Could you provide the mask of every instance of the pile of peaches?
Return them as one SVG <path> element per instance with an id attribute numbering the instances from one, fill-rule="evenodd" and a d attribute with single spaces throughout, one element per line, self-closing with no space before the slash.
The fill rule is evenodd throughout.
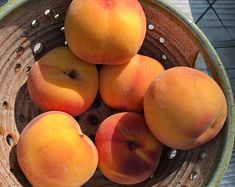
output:
<path id="1" fill-rule="evenodd" d="M 29 93 L 34 103 L 45 112 L 32 120 L 25 128 L 20 136 L 17 146 L 17 156 L 20 167 L 29 181 L 33 186 L 54 187 L 63 187 L 82 186 L 91 178 L 98 167 L 105 177 L 118 184 L 134 184 L 142 182 L 152 175 L 158 166 L 163 145 L 176 149 L 185 150 L 196 147 L 214 138 L 220 131 L 225 121 L 227 113 L 227 106 L 225 97 L 220 87 L 211 77 L 195 69 L 187 67 L 176 67 L 165 70 L 161 63 L 154 59 L 137 53 L 143 43 L 146 31 L 146 18 L 140 3 L 136 0 L 73 0 L 68 9 L 65 21 L 65 36 L 69 47 L 59 47 L 50 51 L 35 63 L 29 74 L 27 83 Z M 78 123 L 73 117 L 83 114 L 92 104 L 98 93 L 105 104 L 117 112 L 105 119 L 100 125 L 96 133 L 95 142 L 83 133 Z"/>

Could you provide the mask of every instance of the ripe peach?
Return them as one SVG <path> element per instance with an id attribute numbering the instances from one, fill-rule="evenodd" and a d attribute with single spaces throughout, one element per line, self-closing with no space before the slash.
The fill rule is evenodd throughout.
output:
<path id="1" fill-rule="evenodd" d="M 159 141 L 168 146 L 173 148 L 186 150 L 200 145 L 214 138 L 220 131 L 226 119 L 227 111 L 226 99 L 219 85 L 210 77 L 206 74 L 195 69 L 186 67 L 175 67 L 164 72 L 152 82 L 148 89 L 144 98 L 144 115 L 149 128 L 151 131 Z"/>
<path id="2" fill-rule="evenodd" d="M 103 121 L 97 132 L 95 141 L 99 155 L 99 162 L 98 166 L 102 173 L 109 179 L 114 182 L 121 184 L 134 184 L 139 183 L 151 176 L 156 169 L 158 165 L 161 153 L 161 144 L 154 137 L 150 132 L 147 127 L 143 115 L 138 113 L 130 112 L 121 112 L 113 115 Z"/>
<path id="3" fill-rule="evenodd" d="M 127 63 L 119 65 L 113 66 L 104 65 L 101 69 L 99 75 L 100 80 L 99 81 L 99 91 L 102 98 L 105 103 L 109 106 L 116 109 L 126 110 L 139 112 L 143 111 L 143 98 L 145 93 L 147 89 L 150 84 L 155 78 L 157 76 L 164 71 L 163 66 L 156 60 L 149 57 L 137 54 Z"/>
<path id="4" fill-rule="evenodd" d="M 30 72 L 28 78 L 28 90 L 33 102 L 37 104 L 43 111 L 57 110 L 66 112 L 74 116 L 78 115 L 88 109 L 94 100 L 96 96 L 98 89 L 98 73 L 95 65 L 90 64 L 86 63 L 79 59 L 66 47 L 59 47 L 52 50 L 42 57 L 39 61 L 35 63 Z"/>
<path id="5" fill-rule="evenodd" d="M 40 115 L 31 121 L 22 132 L 17 145 L 17 156 L 19 164 L 24 173 L 31 184 L 36 187 L 54 187 L 81 186 L 93 175 L 97 167 L 98 161 L 98 153 L 96 148 L 92 141 L 87 136 L 82 133 L 80 128 L 76 121 L 68 114 L 57 111 L 52 111 Z"/>
<path id="6" fill-rule="evenodd" d="M 101 1 L 93 0 L 74 0 L 69 7 L 65 20 L 65 36 L 69 46 L 75 55 L 87 62 L 94 64 L 107 64 L 114 65 L 124 63 L 128 61 L 137 53 L 143 42 L 146 31 L 146 18 L 143 10 L 138 0 L 99 0 Z"/>

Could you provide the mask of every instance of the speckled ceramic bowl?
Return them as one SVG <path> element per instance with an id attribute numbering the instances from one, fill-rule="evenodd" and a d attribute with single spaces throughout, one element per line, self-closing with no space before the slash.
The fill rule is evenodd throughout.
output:
<path id="1" fill-rule="evenodd" d="M 224 127 L 217 137 L 211 141 L 195 149 L 187 151 L 179 151 L 165 148 L 158 168 L 154 174 L 144 182 L 135 186 L 145 187 L 156 186 L 218 186 L 230 159 L 233 146 L 235 125 L 234 124 L 234 104 L 231 87 L 226 73 L 222 64 L 217 54 L 208 40 L 195 24 L 194 24 L 174 7 L 163 0 L 141 0 L 145 12 L 147 17 L 147 32 L 145 40 L 140 52 L 141 53 L 157 59 L 167 68 L 180 65 L 194 67 L 197 65 L 199 55 L 206 62 L 208 70 L 213 77 L 219 84 L 225 93 L 228 105 L 228 115 Z M 26 86 L 27 75 L 36 60 L 52 48 L 59 46 L 66 45 L 63 30 L 63 23 L 66 11 L 70 1 L 66 0 L 42 0 L 38 1 L 30 0 L 9 0 L 0 9 L 0 102 L 0 186 L 30 186 L 27 180 L 20 169 L 17 162 L 15 150 L 19 136 L 23 129 L 29 121 L 39 114 L 40 110 L 32 103 L 28 94 Z M 95 102 L 89 110 L 78 118 L 85 132 L 92 138 L 100 122 L 113 112 L 105 106 L 98 97 Z M 95 174 L 84 186 L 96 187 L 107 186 L 111 187 L 120 186 L 109 181 L 97 170 Z"/>

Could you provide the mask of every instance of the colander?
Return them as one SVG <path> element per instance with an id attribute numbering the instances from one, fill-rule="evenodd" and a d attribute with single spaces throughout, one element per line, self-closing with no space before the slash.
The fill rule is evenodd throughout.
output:
<path id="1" fill-rule="evenodd" d="M 170 68 L 174 66 L 186 66 L 198 68 L 207 72 L 216 80 L 223 90 L 227 100 L 228 108 L 228 115 L 224 126 L 220 133 L 211 141 L 199 147 L 186 151 L 175 150 L 167 147 L 164 148 L 159 167 L 150 178 L 142 183 L 133 186 L 147 187 L 154 186 L 184 187 L 189 186 L 219 186 L 221 180 L 229 161 L 233 147 L 235 124 L 234 104 L 232 92 L 228 78 L 223 66 L 216 52 L 206 37 L 197 26 L 173 6 L 163 0 L 141 0 L 147 19 L 147 33 L 142 47 L 139 53 L 152 57 L 160 61 L 166 68 Z M 19 186 L 31 186 L 20 169 L 16 157 L 16 151 L 17 141 L 21 132 L 30 120 L 42 112 L 31 101 L 26 87 L 27 75 L 36 60 L 50 50 L 58 46 L 67 45 L 64 35 L 63 22 L 70 0 L 42 0 L 38 1 L 30 0 L 10 0 L 0 8 L 0 186 L 6 187 Z M 93 138 L 96 130 L 102 120 L 114 112 L 103 103 L 101 99 L 97 96 L 96 100 L 88 111 L 80 116 L 76 117 L 87 135 Z M 97 170 L 95 174 L 84 186 L 91 187 L 112 187 L 123 186 L 111 182 L 106 178 Z"/>

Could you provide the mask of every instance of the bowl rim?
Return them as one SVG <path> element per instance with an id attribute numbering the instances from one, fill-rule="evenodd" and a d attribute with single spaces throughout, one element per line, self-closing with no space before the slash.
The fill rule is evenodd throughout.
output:
<path id="1" fill-rule="evenodd" d="M 218 159 L 217 164 L 214 171 L 211 176 L 211 177 L 205 185 L 210 187 L 219 186 L 226 169 L 229 163 L 232 154 L 234 141 L 235 131 L 235 111 L 234 100 L 232 90 L 228 76 L 222 63 L 217 53 L 211 43 L 205 35 L 197 25 L 191 20 L 180 10 L 176 6 L 171 3 L 164 0 L 147 0 L 147 1 L 157 4 L 168 12 L 172 13 L 182 21 L 195 35 L 198 40 L 199 44 L 204 51 L 208 54 L 208 60 L 212 62 L 216 72 L 220 79 L 221 86 L 224 92 L 227 102 L 228 109 L 227 114 L 228 114 L 226 122 L 227 125 L 224 127 L 226 132 L 225 142 L 223 142 L 221 153 L 221 157 Z M 25 3 L 32 0 L 10 0 L 4 4 L 0 8 L 0 21 L 10 13 Z M 139 0 L 144 3 L 146 0 Z"/>

